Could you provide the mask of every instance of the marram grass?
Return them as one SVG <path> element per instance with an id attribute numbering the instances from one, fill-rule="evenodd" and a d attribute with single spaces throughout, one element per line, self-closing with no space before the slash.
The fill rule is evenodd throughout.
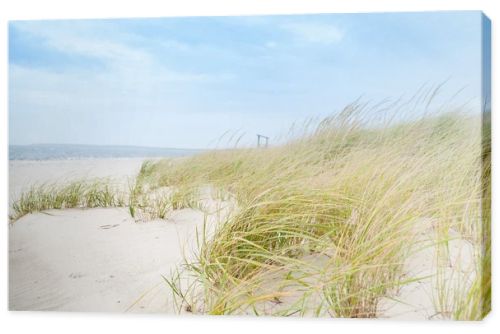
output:
<path id="1" fill-rule="evenodd" d="M 435 314 L 441 319 L 479 320 L 489 312 L 491 295 L 490 214 L 490 160 L 489 132 L 480 116 L 456 110 L 446 113 L 426 114 L 408 121 L 401 113 L 414 111 L 410 104 L 380 104 L 373 108 L 355 102 L 338 115 L 327 118 L 314 127 L 309 122 L 298 136 L 295 132 L 287 142 L 267 148 L 240 148 L 211 151 L 187 158 L 145 162 L 126 198 L 118 196 L 104 185 L 75 183 L 63 187 L 35 188 L 24 194 L 14 206 L 13 220 L 31 212 L 54 208 L 128 205 L 131 215 L 138 220 L 164 219 L 170 211 L 185 208 L 201 209 L 198 190 L 209 185 L 219 201 L 234 199 L 237 205 L 231 214 L 220 218 L 212 234 L 199 236 L 197 253 L 166 280 L 172 291 L 177 311 L 212 314 L 244 314 L 289 316 L 376 317 L 381 316 L 380 301 L 386 296 L 392 296 L 403 286 L 420 278 L 404 276 L 404 263 L 418 243 L 419 233 L 430 221 L 438 254 L 444 262 L 453 237 L 468 241 L 474 250 L 472 283 L 459 285 L 447 279 L 445 269 L 436 273 L 437 288 L 434 298 Z"/>
<path id="2" fill-rule="evenodd" d="M 27 214 L 50 209 L 82 208 L 125 206 L 125 201 L 124 193 L 122 194 L 106 180 L 95 180 L 91 182 L 87 181 L 76 181 L 65 184 L 45 184 L 32 186 L 29 190 L 23 193 L 17 201 L 13 203 L 12 210 L 13 212 L 10 217 L 11 222 L 16 220 Z"/>
<path id="3" fill-rule="evenodd" d="M 352 104 L 342 114 L 325 120 L 315 129 L 282 145 L 265 149 L 237 149 L 211 152 L 183 160 L 159 162 L 152 166 L 151 177 L 158 186 L 193 186 L 207 184 L 234 194 L 239 208 L 227 219 L 220 222 L 213 237 L 200 243 L 200 250 L 195 259 L 187 260 L 183 271 L 166 280 L 175 287 L 178 305 L 192 312 L 215 314 L 300 315 L 344 317 L 376 317 L 381 315 L 379 300 L 418 278 L 404 277 L 403 263 L 417 240 L 419 226 L 430 221 L 436 234 L 434 242 L 439 250 L 453 234 L 473 245 L 476 265 L 471 274 L 473 284 L 446 279 L 437 284 L 434 299 L 435 317 L 456 319 L 480 319 L 488 312 L 490 295 L 488 238 L 489 212 L 481 203 L 490 196 L 487 190 L 489 165 L 485 164 L 480 117 L 457 111 L 433 116 L 428 115 L 413 121 L 380 123 L 369 128 L 363 121 L 363 108 Z M 186 275 L 193 282 L 183 288 L 181 276 Z M 440 266 L 435 274 L 440 277 Z"/>

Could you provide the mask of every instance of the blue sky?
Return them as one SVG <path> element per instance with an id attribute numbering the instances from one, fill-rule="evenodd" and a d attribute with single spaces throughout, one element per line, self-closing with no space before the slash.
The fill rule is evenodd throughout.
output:
<path id="1" fill-rule="evenodd" d="M 243 143 L 254 143 L 256 133 L 267 134 L 273 138 L 286 133 L 293 123 L 334 113 L 360 96 L 371 101 L 413 95 L 422 84 L 432 85 L 448 80 L 442 96 L 449 96 L 463 88 L 455 99 L 461 101 L 477 101 L 480 97 L 481 67 L 481 17 L 479 12 L 438 12 L 434 13 L 354 14 L 331 14 L 287 16 L 211 17 L 148 19 L 37 21 L 14 21 L 9 24 L 9 144 L 60 143 L 205 148 L 217 145 L 217 139 L 227 131 L 238 136 L 245 133 Z"/>

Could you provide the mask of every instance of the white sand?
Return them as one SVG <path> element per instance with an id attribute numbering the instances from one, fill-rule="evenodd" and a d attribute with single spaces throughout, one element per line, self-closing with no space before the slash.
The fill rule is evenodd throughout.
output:
<path id="1" fill-rule="evenodd" d="M 101 311 L 127 311 L 144 294 L 160 285 L 164 285 L 161 275 L 168 275 L 182 259 L 182 245 L 189 247 L 189 238 L 194 236 L 195 227 L 203 220 L 203 213 L 187 209 L 178 211 L 170 220 L 144 223 L 136 223 L 130 216 L 126 208 L 100 208 L 84 210 L 75 209 L 67 210 L 52 210 L 23 217 L 10 228 L 10 243 L 9 248 L 10 270 L 9 280 L 10 294 L 10 309 L 15 310 Z M 158 299 L 145 312 L 169 311 L 168 294 L 158 293 Z M 147 300 L 146 306 L 140 305 L 145 308 L 153 301 Z"/>
<path id="2" fill-rule="evenodd" d="M 183 261 L 183 256 L 193 257 L 195 246 L 196 230 L 201 231 L 205 216 L 200 210 L 186 209 L 173 212 L 168 219 L 142 223 L 135 222 L 126 208 L 52 210 L 24 216 L 9 228 L 9 305 L 11 310 L 105 311 L 126 312 L 174 312 L 170 291 L 161 275 L 168 275 Z M 405 319 L 435 319 L 446 318 L 450 315 L 436 313 L 437 289 L 437 273 L 439 267 L 444 278 L 459 290 L 467 289 L 474 277 L 473 248 L 468 242 L 457 238 L 449 242 L 448 259 L 445 263 L 437 263 L 436 258 L 435 232 L 431 222 L 416 230 L 420 242 L 405 263 L 404 269 L 407 279 L 420 278 L 381 300 L 378 306 L 379 317 Z M 10 192 L 12 200 L 33 183 L 60 182 L 89 177 L 112 177 L 117 183 L 125 184 L 138 173 L 142 159 L 103 159 L 91 160 L 30 162 L 10 162 Z M 217 215 L 214 208 L 218 205 L 206 197 L 203 204 L 215 213 L 208 216 L 208 228 L 213 228 Z"/>
<path id="3" fill-rule="evenodd" d="M 170 293 L 161 275 L 167 275 L 182 261 L 184 253 L 189 257 L 193 252 L 196 227 L 200 230 L 205 217 L 201 211 L 189 209 L 179 210 L 171 214 L 169 219 L 136 224 L 126 208 L 87 209 L 51 210 L 22 217 L 9 228 L 9 309 L 14 310 L 102 311 L 113 311 L 120 312 L 131 311 L 160 312 L 171 311 Z M 52 161 L 36 162 L 10 162 L 10 193 L 13 200 L 24 189 L 34 183 L 61 182 L 88 177 L 110 177 L 122 183 L 135 176 L 143 160 L 137 159 Z"/>
<path id="4" fill-rule="evenodd" d="M 453 309 L 452 305 L 441 305 L 449 303 L 453 296 L 449 294 L 448 299 L 439 296 L 440 284 L 446 283 L 449 293 L 455 290 L 459 293 L 467 292 L 476 277 L 474 257 L 474 248 L 471 243 L 461 238 L 457 232 L 449 231 L 450 239 L 447 246 L 443 244 L 439 247 L 437 234 L 433 222 L 422 220 L 420 226 L 415 226 L 416 242 L 408 258 L 405 259 L 403 270 L 405 276 L 403 280 L 410 282 L 405 284 L 391 295 L 379 301 L 378 307 L 381 318 L 386 318 L 406 320 L 427 320 L 450 319 L 451 315 L 445 309 Z M 439 261 L 438 254 L 442 255 Z"/>

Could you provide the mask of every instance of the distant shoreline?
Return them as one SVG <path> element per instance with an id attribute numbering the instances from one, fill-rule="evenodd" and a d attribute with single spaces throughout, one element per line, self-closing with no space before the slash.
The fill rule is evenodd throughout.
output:
<path id="1" fill-rule="evenodd" d="M 35 161 L 58 160 L 76 160 L 99 159 L 118 159 L 137 158 L 150 159 L 189 156 L 206 151 L 202 149 L 161 148 L 155 147 L 104 145 L 42 144 L 35 144 L 33 145 L 9 145 L 9 161 Z"/>
<path id="2" fill-rule="evenodd" d="M 148 156 L 144 157 L 138 156 L 133 156 L 131 157 L 82 157 L 60 158 L 38 159 L 10 159 L 7 161 L 12 162 L 40 163 L 49 162 L 66 162 L 93 161 L 120 160 L 124 161 L 133 160 L 156 160 L 170 158 L 174 158 L 170 156 Z"/>

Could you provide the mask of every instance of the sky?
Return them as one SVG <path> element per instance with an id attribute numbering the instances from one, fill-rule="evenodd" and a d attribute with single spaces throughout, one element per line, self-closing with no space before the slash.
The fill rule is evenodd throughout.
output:
<path id="1" fill-rule="evenodd" d="M 479 12 L 430 12 L 426 13 L 359 14 L 332 14 L 280 16 L 212 17 L 90 20 L 13 21 L 9 25 L 9 139 L 11 145 L 56 143 L 194 148 L 209 148 L 234 142 L 234 138 L 243 136 L 242 143 L 254 144 L 257 133 L 271 136 L 271 142 L 285 134 L 292 125 L 310 118 L 323 117 L 339 111 L 347 104 L 360 97 L 367 102 L 410 97 L 423 85 L 436 85 L 446 81 L 442 95 L 465 101 L 481 99 L 481 16 Z"/>

